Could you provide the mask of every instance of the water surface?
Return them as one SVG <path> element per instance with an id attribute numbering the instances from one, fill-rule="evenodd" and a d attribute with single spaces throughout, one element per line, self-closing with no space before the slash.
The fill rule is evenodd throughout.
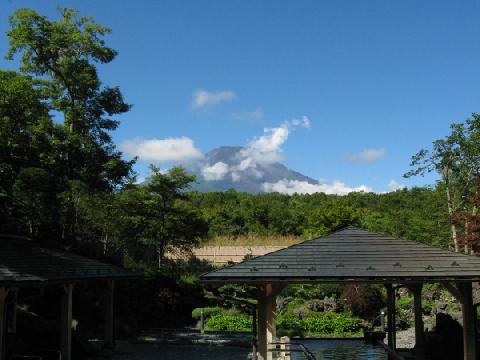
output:
<path id="1" fill-rule="evenodd" d="M 315 356 L 317 360 L 387 360 L 388 356 L 383 348 L 379 346 L 374 346 L 370 344 L 366 344 L 363 340 L 345 339 L 324 339 L 320 340 L 304 340 L 303 343 Z M 298 354 L 293 354 L 292 359 L 296 360 L 305 359 L 304 355 Z"/>

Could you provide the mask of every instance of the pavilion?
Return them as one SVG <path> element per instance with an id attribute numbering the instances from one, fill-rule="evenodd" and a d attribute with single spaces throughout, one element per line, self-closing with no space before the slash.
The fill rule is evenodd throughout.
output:
<path id="1" fill-rule="evenodd" d="M 18 295 L 22 290 L 35 288 L 41 289 L 45 286 L 57 285 L 63 287 L 61 304 L 60 345 L 59 353 L 63 360 L 71 360 L 72 328 L 72 306 L 74 285 L 79 282 L 96 281 L 101 281 L 105 283 L 105 327 L 104 344 L 113 348 L 114 340 L 114 280 L 132 278 L 137 276 L 119 267 L 94 260 L 67 252 L 43 246 L 24 237 L 0 235 L 0 360 L 5 360 L 5 336 L 7 332 L 11 334 L 16 333 L 16 311 Z"/>
<path id="2" fill-rule="evenodd" d="M 387 291 L 387 328 L 388 346 L 395 352 L 395 305 L 394 286 L 406 286 L 412 291 L 414 298 L 416 359 L 421 360 L 425 357 L 425 343 L 421 304 L 422 285 L 426 283 L 441 283 L 461 303 L 463 324 L 464 360 L 477 360 L 476 337 L 476 315 L 472 295 L 472 283 L 480 281 L 480 258 L 453 252 L 419 243 L 348 226 L 328 235 L 311 240 L 237 264 L 219 269 L 203 275 L 201 279 L 205 284 L 219 285 L 226 283 L 246 283 L 258 286 L 257 323 L 258 352 L 260 360 L 270 359 L 272 354 L 268 352 L 268 344 L 275 342 L 275 296 L 283 286 L 293 283 L 319 283 L 324 282 L 347 283 L 370 283 L 385 284 Z"/>

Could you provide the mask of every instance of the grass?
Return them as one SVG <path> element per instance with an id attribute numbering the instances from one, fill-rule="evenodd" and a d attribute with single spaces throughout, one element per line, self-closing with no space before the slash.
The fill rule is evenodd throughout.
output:
<path id="1" fill-rule="evenodd" d="M 301 236 L 286 235 L 288 236 L 274 235 L 261 236 L 257 235 L 245 235 L 236 237 L 226 236 L 216 236 L 203 242 L 202 242 L 201 246 L 288 246 L 302 242 L 304 240 Z"/>

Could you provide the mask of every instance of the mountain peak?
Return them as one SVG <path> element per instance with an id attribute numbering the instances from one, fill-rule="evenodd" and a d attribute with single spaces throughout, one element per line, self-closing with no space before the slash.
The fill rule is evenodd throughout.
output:
<path id="1" fill-rule="evenodd" d="M 313 184 L 319 184 L 316 180 L 288 168 L 280 162 L 275 162 L 261 161 L 242 152 L 246 148 L 238 146 L 223 146 L 214 149 L 206 153 L 202 166 L 196 170 L 198 184 L 194 188 L 200 191 L 224 191 L 232 188 L 238 191 L 254 193 L 265 192 L 264 184 L 269 183 L 274 184 L 280 181 L 298 181 L 307 182 Z"/>

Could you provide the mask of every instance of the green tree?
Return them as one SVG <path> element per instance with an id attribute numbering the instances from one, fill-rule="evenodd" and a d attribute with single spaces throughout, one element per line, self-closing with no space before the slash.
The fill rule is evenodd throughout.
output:
<path id="1" fill-rule="evenodd" d="M 11 29 L 8 33 L 10 45 L 7 55 L 7 59 L 12 59 L 16 53 L 20 54 L 21 65 L 20 72 L 42 78 L 42 90 L 47 96 L 50 108 L 63 114 L 64 126 L 58 129 L 58 162 L 55 175 L 64 180 L 65 217 L 64 232 L 67 240 L 73 241 L 77 235 L 75 197 L 72 184 L 80 180 L 92 191 L 104 191 L 113 189 L 121 185 L 131 174 L 132 162 L 121 160 L 121 153 L 116 150 L 109 133 L 118 127 L 118 121 L 110 117 L 125 112 L 131 107 L 124 100 L 118 87 L 102 86 L 96 67 L 98 63 L 105 64 L 111 62 L 116 56 L 116 51 L 106 46 L 103 37 L 111 30 L 98 24 L 91 17 L 79 17 L 75 9 L 60 9 L 61 18 L 57 21 L 52 21 L 30 9 L 19 9 L 10 19 Z"/>
<path id="2" fill-rule="evenodd" d="M 403 176 L 409 177 L 423 174 L 434 171 L 441 175 L 442 180 L 440 185 L 445 188 L 447 206 L 450 219 L 451 234 L 454 245 L 455 251 L 460 251 L 459 242 L 457 236 L 457 227 L 454 220 L 456 211 L 465 211 L 468 206 L 469 193 L 475 188 L 474 183 L 475 179 L 480 175 L 480 116 L 474 113 L 471 118 L 467 119 L 464 123 L 456 123 L 451 125 L 451 133 L 444 139 L 437 140 L 433 142 L 431 150 L 422 149 L 417 154 L 412 157 L 411 166 L 414 168 Z M 476 211 L 474 206 L 472 211 Z"/>
<path id="3" fill-rule="evenodd" d="M 119 197 L 122 209 L 123 229 L 125 229 L 125 236 L 129 237 L 130 250 L 136 249 L 138 244 L 155 250 L 155 259 L 159 269 L 167 251 L 188 251 L 198 244 L 200 239 L 208 233 L 208 227 L 197 209 L 193 207 L 185 192 L 196 178 L 186 174 L 185 169 L 176 167 L 171 169 L 166 173 L 162 173 L 158 168 L 151 166 L 152 172 L 147 185 L 133 187 L 120 193 Z M 131 242 L 132 236 L 135 241 Z"/>
<path id="4" fill-rule="evenodd" d="M 51 233 L 55 233 L 57 227 L 51 222 L 47 224 L 41 221 L 47 221 L 47 214 L 53 217 L 56 212 L 55 197 L 55 182 L 51 178 L 45 183 L 48 170 L 55 161 L 51 144 L 55 130 L 44 95 L 39 86 L 39 82 L 31 78 L 12 71 L 0 71 L 0 221 L 3 231 L 26 233 L 36 237 L 41 236 L 39 232 L 41 227 L 50 229 Z M 36 216 L 32 213 L 33 205 L 37 201 L 37 212 L 43 216 Z M 47 196 L 50 210 L 39 206 L 47 204 Z M 32 196 L 35 192 L 38 196 Z"/>

